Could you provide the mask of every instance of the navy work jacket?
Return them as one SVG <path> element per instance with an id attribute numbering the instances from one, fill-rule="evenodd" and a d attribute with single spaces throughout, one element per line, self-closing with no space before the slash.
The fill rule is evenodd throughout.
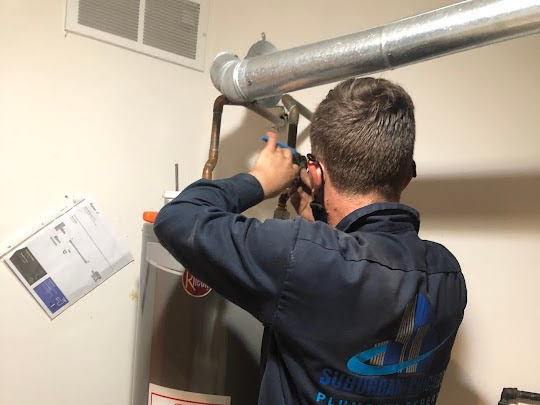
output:
<path id="1" fill-rule="evenodd" d="M 261 361 L 262 373 L 259 400 L 260 405 L 300 404 L 343 405 L 435 405 L 457 330 L 462 320 L 466 301 L 466 287 L 458 262 L 444 246 L 418 238 L 419 216 L 414 209 L 400 203 L 377 203 L 359 209 L 349 214 L 334 228 L 322 222 L 309 222 L 299 217 L 293 220 L 259 220 L 241 215 L 243 211 L 261 202 L 264 196 L 260 183 L 250 174 L 240 174 L 228 179 L 195 182 L 161 210 L 155 221 L 155 233 L 164 247 L 199 279 L 206 283 L 224 297 L 248 311 L 266 326 Z"/>

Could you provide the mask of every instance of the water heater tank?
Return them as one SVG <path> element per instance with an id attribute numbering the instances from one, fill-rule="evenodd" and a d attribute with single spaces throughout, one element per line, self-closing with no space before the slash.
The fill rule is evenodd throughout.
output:
<path id="1" fill-rule="evenodd" d="M 160 245 L 153 231 L 153 224 L 147 223 L 143 224 L 139 298 L 137 318 L 132 399 L 132 405 L 185 404 L 169 392 L 185 392 L 186 398 L 207 398 L 203 395 L 229 397 L 232 405 L 256 405 L 259 385 L 259 355 L 263 329 L 262 325 L 249 314 L 223 298 L 214 291 L 208 291 L 205 285 L 192 278 L 178 262 Z"/>

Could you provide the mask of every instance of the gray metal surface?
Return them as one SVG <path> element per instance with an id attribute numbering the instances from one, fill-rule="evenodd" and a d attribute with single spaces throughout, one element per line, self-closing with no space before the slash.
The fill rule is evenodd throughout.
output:
<path id="1" fill-rule="evenodd" d="M 229 53 L 217 54 L 211 68 L 211 76 L 214 86 L 232 101 L 251 101 L 275 95 L 311 87 L 355 76 L 387 70 L 425 60 L 540 32 L 540 0 L 470 0 L 365 31 L 299 47 L 241 60 Z"/>
<path id="2" fill-rule="evenodd" d="M 277 51 L 277 48 L 273 44 L 266 40 L 266 36 L 264 32 L 261 35 L 262 39 L 251 46 L 246 55 L 245 59 L 251 58 L 257 56 L 269 54 Z M 258 100 L 257 99 L 257 103 L 261 106 L 266 108 L 276 106 L 280 100 L 282 94 L 278 94 L 271 97 Z"/>
<path id="3" fill-rule="evenodd" d="M 214 291 L 202 298 L 195 298 L 187 294 L 182 287 L 182 267 L 176 262 L 179 271 L 171 270 L 171 266 L 156 266 L 147 260 L 147 251 L 150 247 L 162 249 L 152 229 L 152 224 L 146 223 L 143 227 L 139 304 L 138 308 L 132 395 L 132 405 L 148 405 L 149 383 L 190 392 L 231 396 L 231 405 L 252 405 L 257 403 L 259 372 L 259 355 L 263 326 L 243 310 L 225 300 Z"/>

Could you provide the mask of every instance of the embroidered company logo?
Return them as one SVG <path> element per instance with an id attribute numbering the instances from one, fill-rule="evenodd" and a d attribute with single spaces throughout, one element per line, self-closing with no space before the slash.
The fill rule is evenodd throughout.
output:
<path id="1" fill-rule="evenodd" d="M 388 375 L 402 372 L 409 373 L 420 372 L 431 363 L 429 357 L 448 341 L 453 332 L 441 342 L 437 344 L 436 336 L 430 325 L 432 317 L 432 309 L 430 304 L 420 293 L 406 307 L 396 338 L 392 340 L 379 343 L 372 348 L 364 351 L 350 358 L 347 363 L 348 369 L 355 374 L 369 376 L 377 376 Z"/>
<path id="2" fill-rule="evenodd" d="M 182 274 L 182 283 L 183 287 L 187 294 L 194 297 L 198 298 L 202 298 L 210 293 L 212 289 L 207 285 L 201 281 L 197 279 L 186 270 Z"/>

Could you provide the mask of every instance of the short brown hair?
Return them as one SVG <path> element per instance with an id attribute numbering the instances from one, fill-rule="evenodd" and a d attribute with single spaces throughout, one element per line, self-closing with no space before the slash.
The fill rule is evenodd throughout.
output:
<path id="1" fill-rule="evenodd" d="M 347 194 L 356 194 L 377 191 L 389 198 L 398 198 L 402 190 L 404 181 L 412 165 L 415 137 L 414 105 L 410 96 L 402 87 L 385 79 L 368 78 L 348 79 L 338 84 L 319 105 L 313 118 L 310 136 L 312 150 L 316 158 L 323 162 L 336 189 Z"/>

